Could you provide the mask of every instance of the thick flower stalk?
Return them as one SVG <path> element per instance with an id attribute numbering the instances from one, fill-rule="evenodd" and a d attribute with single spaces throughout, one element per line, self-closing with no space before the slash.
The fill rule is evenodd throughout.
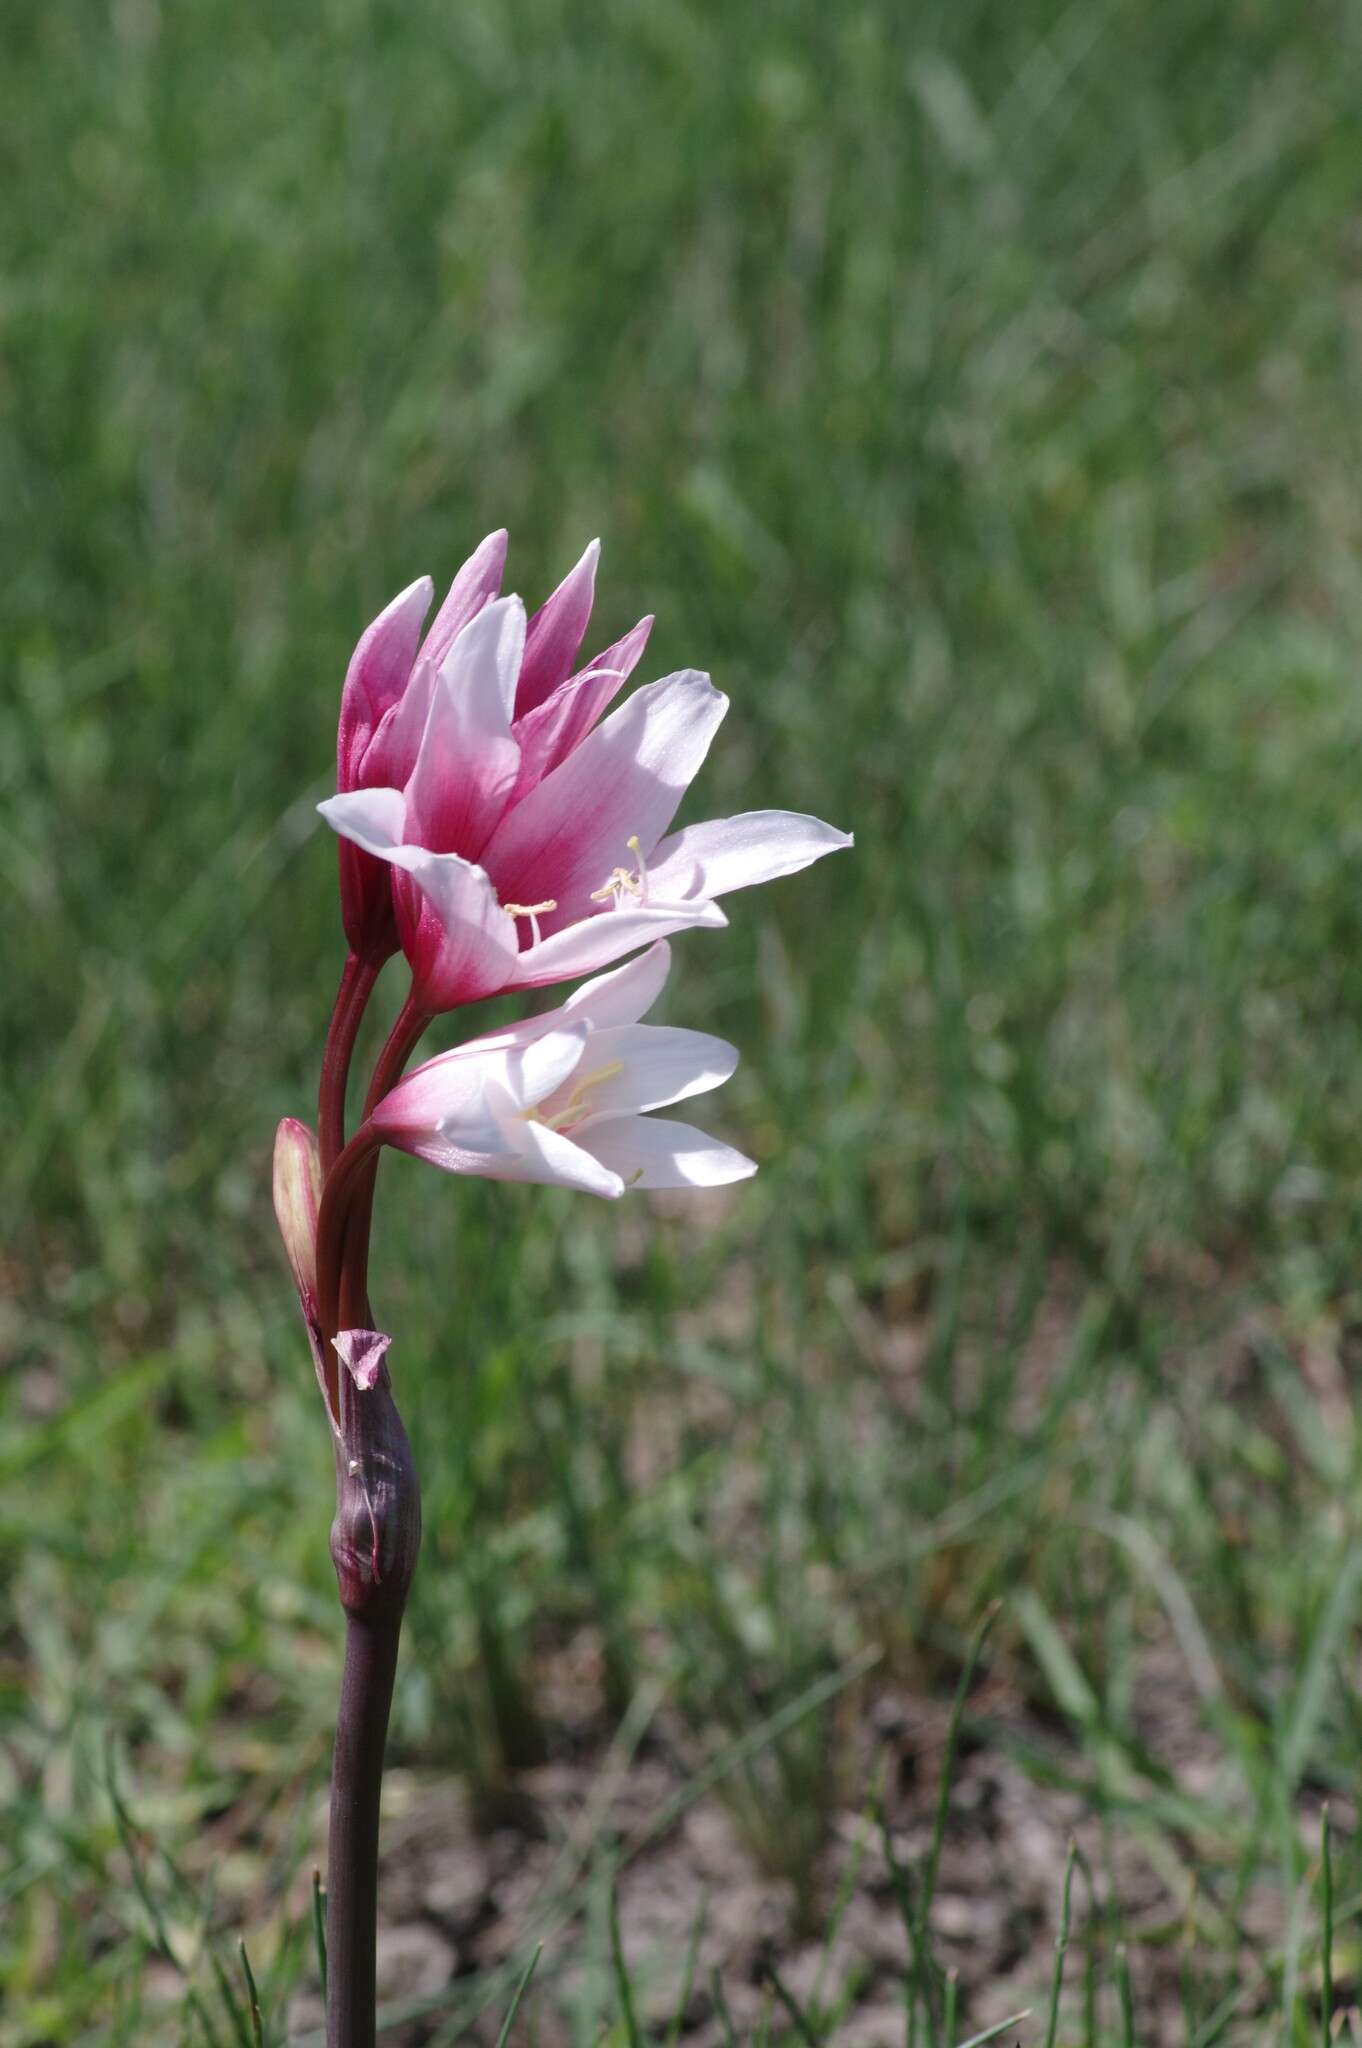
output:
<path id="1" fill-rule="evenodd" d="M 345 678 L 338 731 L 336 796 L 319 806 L 338 834 L 341 912 L 349 949 L 323 1055 L 316 1132 L 288 1117 L 276 1136 L 273 1196 L 333 1440 L 337 1498 L 330 1545 L 347 1629 L 332 1788 L 328 1897 L 328 2048 L 372 2048 L 375 2038 L 375 1932 L 379 1791 L 400 1624 L 421 1538 L 418 1477 L 387 1369 L 391 1338 L 376 1327 L 368 1291 L 368 1249 L 377 1160 L 384 1148 L 407 1152 L 450 1173 L 574 1188 L 613 1201 L 631 1190 L 722 1186 L 757 1170 L 739 1151 L 663 1111 L 723 1084 L 738 1053 L 709 1034 L 642 1023 L 668 979 L 670 934 L 727 923 L 718 897 L 795 871 L 851 839 L 816 819 L 772 810 L 670 830 L 727 706 L 706 676 L 688 669 L 643 687 L 610 711 L 647 645 L 651 617 L 583 664 L 578 657 L 593 605 L 596 543 L 534 616 L 501 590 L 507 536 L 491 534 L 462 567 L 427 631 L 432 585 L 424 578 L 399 595 L 363 634 Z M 557 1007 L 404 1070 L 432 1017 L 493 994 L 573 980 L 594 975 Z M 346 1143 L 347 1081 L 365 1009 L 384 964 L 400 949 L 410 971 L 410 987 L 369 1081 L 358 1129 Z"/>

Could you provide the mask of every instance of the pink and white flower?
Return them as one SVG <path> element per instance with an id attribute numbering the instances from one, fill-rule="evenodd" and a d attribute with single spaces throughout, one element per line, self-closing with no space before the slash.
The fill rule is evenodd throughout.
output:
<path id="1" fill-rule="evenodd" d="M 570 674 L 591 609 L 597 543 L 528 623 L 518 597 L 498 598 L 506 535 L 496 534 L 464 565 L 419 652 L 418 641 L 431 587 L 425 578 L 394 601 L 361 641 L 345 685 L 338 752 L 339 794 L 318 807 L 342 838 L 342 902 L 352 947 L 383 958 L 381 862 L 389 863 L 396 931 L 413 971 L 413 1002 L 431 1014 L 511 988 L 543 986 L 601 968 L 648 941 L 694 926 L 723 926 L 718 895 L 796 871 L 852 839 L 815 818 L 765 810 L 667 833 L 682 796 L 701 765 L 728 702 L 703 673 L 686 669 L 649 685 L 597 723 L 642 654 L 652 622 L 649 618 L 586 667 Z"/>
<path id="2" fill-rule="evenodd" d="M 509 537 L 503 529 L 489 535 L 459 571 L 424 640 L 421 629 L 434 592 L 430 577 L 421 577 L 393 600 L 359 639 L 343 687 L 337 746 L 337 793 L 404 787 L 413 771 L 431 710 L 437 675 L 461 632 L 499 595 Z M 512 723 L 517 751 L 515 796 L 524 795 L 573 748 L 600 716 L 641 658 L 654 622 L 650 615 L 574 675 L 572 670 L 592 609 L 599 544 L 595 542 L 527 625 L 513 689 Z M 376 964 L 399 946 L 389 867 L 359 842 L 343 835 L 339 851 L 343 923 L 353 951 Z M 488 765 L 477 759 L 457 763 L 457 774 L 475 781 Z"/>
<path id="3" fill-rule="evenodd" d="M 715 1186 L 745 1178 L 757 1170 L 753 1161 L 686 1123 L 648 1114 L 721 1085 L 735 1069 L 738 1053 L 723 1040 L 696 1031 L 642 1025 L 639 1021 L 657 998 L 668 974 L 670 949 L 662 942 L 625 966 L 584 985 L 559 1009 L 428 1060 L 397 1085 L 376 1108 L 359 1137 L 399 1147 L 448 1171 L 495 1179 L 567 1186 L 613 1200 L 632 1187 L 651 1189 Z"/>

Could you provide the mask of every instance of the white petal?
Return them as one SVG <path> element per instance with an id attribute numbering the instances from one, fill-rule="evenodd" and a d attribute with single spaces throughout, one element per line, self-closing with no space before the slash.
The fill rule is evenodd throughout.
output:
<path id="1" fill-rule="evenodd" d="M 373 788 L 340 794 L 317 804 L 318 811 L 337 833 L 379 858 L 390 860 L 404 839 L 405 803 L 401 792 L 388 788 Z"/>
<path id="2" fill-rule="evenodd" d="M 712 898 L 738 888 L 756 885 L 800 870 L 827 853 L 853 845 L 852 837 L 811 816 L 779 811 L 760 811 L 695 824 L 665 838 L 656 848 L 649 862 L 649 891 L 660 901 L 680 901 L 695 897 Z"/>
<path id="3" fill-rule="evenodd" d="M 576 1143 L 619 1176 L 626 1187 L 650 1189 L 718 1186 L 749 1177 L 757 1171 L 756 1163 L 730 1147 L 687 1124 L 675 1120 L 635 1116 L 615 1119 L 591 1126 Z"/>
<path id="4" fill-rule="evenodd" d="M 551 898 L 556 902 L 558 927 L 590 913 L 592 892 L 601 888 L 616 867 L 630 862 L 629 838 L 636 835 L 648 854 L 669 824 L 684 793 L 702 763 L 728 702 L 700 672 L 684 671 L 639 690 L 601 724 L 524 799 L 505 815 L 484 852 L 484 861 L 504 900 L 529 903 Z"/>
<path id="5" fill-rule="evenodd" d="M 544 1102 L 544 1114 L 550 1118 L 580 1090 L 587 1104 L 587 1114 L 571 1127 L 574 1138 L 605 1116 L 617 1116 L 657 1109 L 720 1086 L 730 1078 L 738 1062 L 737 1049 L 716 1037 L 686 1029 L 631 1025 L 594 1031 L 577 1071 L 560 1092 L 561 1099 Z M 604 1073 L 606 1077 L 596 1082 L 591 1077 Z"/>
<path id="6" fill-rule="evenodd" d="M 645 942 L 692 928 L 723 928 L 728 920 L 718 905 L 704 901 L 678 905 L 646 905 L 631 909 L 605 910 L 576 922 L 520 954 L 511 986 L 530 987 L 547 985 L 604 967 Z"/>
<path id="7" fill-rule="evenodd" d="M 536 1109 L 567 1084 L 578 1067 L 590 1033 L 590 1024 L 584 1020 L 568 1028 L 552 1030 L 544 1035 L 510 1048 L 498 1055 L 498 1077 L 518 1110 Z"/>
<path id="8" fill-rule="evenodd" d="M 596 1028 L 636 1023 L 653 1005 L 665 984 L 671 961 L 670 946 L 660 939 L 634 960 L 584 984 L 568 997 L 563 1009 L 567 1013 L 587 1016 Z"/>
<path id="9" fill-rule="evenodd" d="M 505 1127 L 507 1136 L 516 1147 L 520 1171 L 497 1176 L 579 1189 L 607 1199 L 615 1199 L 624 1193 L 624 1182 L 610 1167 L 602 1165 L 594 1153 L 578 1146 L 561 1134 L 536 1121 L 520 1118 Z"/>

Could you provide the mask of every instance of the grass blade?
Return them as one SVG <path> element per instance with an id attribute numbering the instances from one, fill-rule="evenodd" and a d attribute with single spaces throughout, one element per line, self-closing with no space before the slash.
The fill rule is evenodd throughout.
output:
<path id="1" fill-rule="evenodd" d="M 623 1951 L 619 1920 L 617 1883 L 612 1881 L 609 1889 L 608 1918 L 612 1962 L 629 2048 L 644 2048 L 638 2023 L 630 1980 Z"/>
<path id="2" fill-rule="evenodd" d="M 323 2000 L 327 1994 L 326 1898 L 319 1869 L 314 1868 L 312 1884 L 312 1919 L 320 1984 Z"/>
<path id="3" fill-rule="evenodd" d="M 509 2035 L 523 1996 L 538 1964 L 542 1951 L 542 1943 L 537 1945 L 517 1985 L 497 2038 L 496 2048 L 505 2048 Z"/>
<path id="4" fill-rule="evenodd" d="M 1309 1647 L 1301 1679 L 1282 1740 L 1281 1767 L 1290 1789 L 1295 1791 L 1310 1754 L 1326 1704 L 1331 1669 L 1338 1647 L 1350 1624 L 1362 1581 L 1362 1542 L 1348 1548 L 1340 1562 L 1319 1623 Z"/>
<path id="5" fill-rule="evenodd" d="M 1135 2048 L 1135 2029 L 1132 1988 L 1127 1947 L 1123 1942 L 1117 1949 L 1116 1960 L 1119 1998 L 1122 2026 L 1121 2040 L 1122 2048 Z"/>
<path id="6" fill-rule="evenodd" d="M 1321 1968 L 1321 2048 L 1329 2048 L 1332 2033 L 1333 1997 L 1333 1880 L 1329 1806 L 1326 1802 L 1321 1813 L 1321 1893 L 1322 1919 Z"/>
<path id="7" fill-rule="evenodd" d="M 806 2048 L 821 2048 L 821 2036 L 810 2021 L 803 2009 L 784 1983 L 773 1961 L 767 1963 L 766 1976 L 769 1986 L 787 2013 Z"/>
<path id="8" fill-rule="evenodd" d="M 113 1740 L 111 1735 L 106 1741 L 104 1754 L 106 1786 L 120 1843 L 128 1860 L 133 1887 L 151 1923 L 157 1953 L 178 1973 L 183 1975 L 183 1968 L 171 1944 L 165 1922 L 146 1876 L 137 1842 L 137 1828 L 118 1788 L 114 1761 Z"/>
<path id="9" fill-rule="evenodd" d="M 711 1972 L 710 1980 L 711 1992 L 716 2012 L 719 2018 L 723 2034 L 724 2048 L 737 2048 L 737 2040 L 730 2010 L 725 1996 L 719 1971 L 716 1967 Z"/>
<path id="10" fill-rule="evenodd" d="M 680 1993 L 666 2039 L 666 2048 L 676 2048 L 685 2022 L 685 2015 L 691 1998 L 707 1909 L 708 1896 L 706 1892 L 702 1897 L 689 1937 Z"/>
<path id="11" fill-rule="evenodd" d="M 959 2044 L 957 2048 L 984 2048 L 984 2044 L 996 2040 L 999 2036 L 1028 2019 L 1031 2015 L 1031 2008 L 1026 2008 L 1005 2018 L 986 2029 L 971 2036 L 965 2041 Z"/>
<path id="12" fill-rule="evenodd" d="M 933 1834 L 920 1889 L 919 1906 L 925 1931 L 936 1886 L 963 1713 L 986 1637 L 999 1610 L 1000 1602 L 994 1601 L 986 1610 L 976 1627 L 968 1647 L 965 1661 L 955 1693 L 942 1762 Z"/>
<path id="13" fill-rule="evenodd" d="M 210 1965 L 222 2002 L 232 2026 L 233 2035 L 238 2048 L 253 2048 L 250 2025 L 246 2012 L 241 2005 L 227 1972 L 215 1951 L 210 1948 L 208 1952 Z"/>
<path id="14" fill-rule="evenodd" d="M 1076 1845 L 1071 1841 L 1068 1849 L 1063 1879 L 1060 1927 L 1055 1941 L 1055 1958 L 1045 2044 L 1045 2048 L 1055 2048 L 1058 2026 L 1065 1957 L 1069 1941 L 1072 1884 L 1076 1855 Z"/>
<path id="15" fill-rule="evenodd" d="M 247 1991 L 252 2043 L 252 2048 L 264 2048 L 263 2022 L 257 1987 L 244 1940 L 239 1940 L 238 1945 L 239 1957 Z"/>

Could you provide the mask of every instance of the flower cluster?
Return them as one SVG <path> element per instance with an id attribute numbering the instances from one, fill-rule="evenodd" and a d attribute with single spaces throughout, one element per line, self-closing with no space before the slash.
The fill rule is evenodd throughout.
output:
<path id="1" fill-rule="evenodd" d="M 669 829 L 728 706 L 705 674 L 686 669 L 649 684 L 610 708 L 644 653 L 651 617 L 588 661 L 578 662 L 595 595 L 596 542 L 532 618 L 516 595 L 501 596 L 507 535 L 495 532 L 468 558 L 427 630 L 433 587 L 424 577 L 393 600 L 361 637 L 344 681 L 338 733 L 337 794 L 318 807 L 339 836 L 341 910 L 351 954 L 327 1045 L 318 1146 L 305 1126 L 286 1119 L 276 1151 L 276 1209 L 318 1351 L 338 1350 L 358 1384 L 381 1373 L 382 1346 L 366 1342 L 342 1309 L 347 1260 L 363 1274 L 374 1155 L 386 1143 L 456 1173 L 559 1184 L 613 1199 L 629 1189 L 715 1185 L 751 1174 L 753 1163 L 683 1123 L 646 1114 L 722 1084 L 737 1063 L 733 1048 L 703 1034 L 640 1024 L 667 978 L 671 934 L 727 923 L 718 899 L 730 891 L 792 873 L 851 839 L 812 817 L 770 810 Z M 404 1060 L 433 1016 L 505 991 L 536 988 L 596 974 L 559 1009 L 440 1054 L 402 1079 Z M 410 995 L 376 1072 L 359 1132 L 344 1145 L 344 1084 L 362 1007 L 381 967 L 400 948 L 411 971 Z"/>

